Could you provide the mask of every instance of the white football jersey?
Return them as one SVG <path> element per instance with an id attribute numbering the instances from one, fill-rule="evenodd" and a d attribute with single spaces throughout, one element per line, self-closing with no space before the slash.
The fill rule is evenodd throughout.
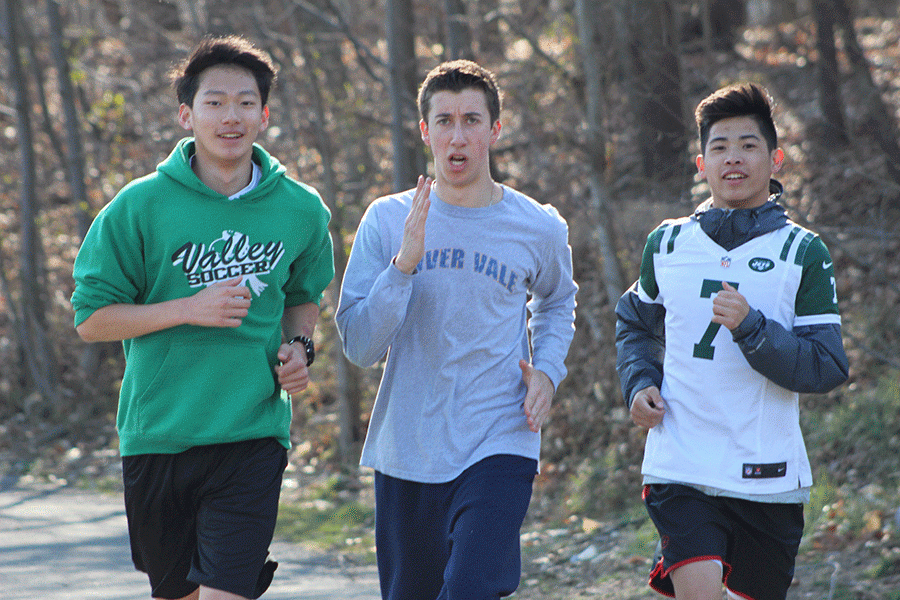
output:
<path id="1" fill-rule="evenodd" d="M 725 280 L 745 296 L 749 305 L 790 330 L 795 326 L 840 322 L 830 254 L 817 235 L 789 221 L 784 227 L 753 239 L 728 252 L 704 233 L 697 221 L 688 217 L 664 222 L 648 238 L 643 257 L 638 293 L 643 302 L 661 304 L 665 309 L 665 353 L 661 394 L 667 408 L 662 422 L 648 432 L 642 471 L 646 475 L 745 494 L 776 494 L 812 485 L 811 470 L 799 424 L 798 394 L 776 384 L 751 368 L 728 329 L 711 322 L 713 299 Z"/>

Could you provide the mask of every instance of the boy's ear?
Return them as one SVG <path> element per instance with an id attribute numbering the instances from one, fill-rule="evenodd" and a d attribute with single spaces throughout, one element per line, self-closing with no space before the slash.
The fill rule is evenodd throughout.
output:
<path id="1" fill-rule="evenodd" d="M 781 148 L 777 148 L 777 149 L 773 151 L 773 159 L 772 174 L 777 173 L 781 168 L 783 164 L 785 156 L 783 151 Z"/>
<path id="2" fill-rule="evenodd" d="M 430 146 L 430 138 L 428 130 L 428 126 L 424 119 L 420 119 L 419 125 L 421 134 L 421 138 L 425 144 Z"/>
<path id="3" fill-rule="evenodd" d="M 702 153 L 696 157 L 696 165 L 698 172 L 699 177 L 702 179 L 706 179 L 705 169 L 705 165 Z"/>
<path id="4" fill-rule="evenodd" d="M 192 115 L 191 108 L 186 104 L 182 103 L 179 107 L 178 120 L 180 126 L 184 129 L 190 131 L 192 130 Z"/>

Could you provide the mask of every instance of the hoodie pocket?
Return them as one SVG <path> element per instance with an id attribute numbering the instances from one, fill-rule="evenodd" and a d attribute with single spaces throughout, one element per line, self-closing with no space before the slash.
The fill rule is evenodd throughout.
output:
<path id="1" fill-rule="evenodd" d="M 241 432 L 251 431 L 259 427 L 269 413 L 277 408 L 271 400 L 276 388 L 273 370 L 262 347 L 256 344 L 207 344 L 195 343 L 170 345 L 151 383 L 136 398 L 138 418 L 137 430 L 143 437 L 201 443 L 209 443 L 241 438 Z"/>

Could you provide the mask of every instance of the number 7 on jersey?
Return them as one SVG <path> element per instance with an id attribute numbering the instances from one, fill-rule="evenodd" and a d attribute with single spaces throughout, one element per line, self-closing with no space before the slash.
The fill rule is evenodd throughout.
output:
<path id="1" fill-rule="evenodd" d="M 722 324 L 711 322 L 707 328 L 699 343 L 694 344 L 693 355 L 696 358 L 711 360 L 713 359 L 715 348 L 712 343 Z M 717 293 L 723 289 L 723 282 L 718 280 L 703 279 L 700 294 L 701 298 L 711 298 L 714 293 Z M 739 285 L 737 282 L 728 282 L 733 288 L 738 289 Z"/>

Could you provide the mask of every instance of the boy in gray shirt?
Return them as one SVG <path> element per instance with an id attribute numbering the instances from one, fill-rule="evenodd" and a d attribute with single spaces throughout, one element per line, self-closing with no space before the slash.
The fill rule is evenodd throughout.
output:
<path id="1" fill-rule="evenodd" d="M 361 221 L 345 275 L 336 319 L 348 358 L 359 366 L 371 366 L 387 355 L 383 377 L 371 418 L 361 463 L 376 470 L 376 531 L 382 594 L 385 599 L 492 598 L 512 594 L 520 579 L 519 531 L 527 510 L 540 447 L 540 426 L 545 423 L 556 388 L 566 374 L 565 359 L 574 331 L 575 286 L 566 223 L 554 209 L 490 179 L 489 150 L 500 134 L 500 93 L 492 73 L 467 60 L 441 64 L 428 75 L 419 92 L 421 138 L 433 151 L 435 179 L 420 177 L 417 188 L 375 200 Z"/>

